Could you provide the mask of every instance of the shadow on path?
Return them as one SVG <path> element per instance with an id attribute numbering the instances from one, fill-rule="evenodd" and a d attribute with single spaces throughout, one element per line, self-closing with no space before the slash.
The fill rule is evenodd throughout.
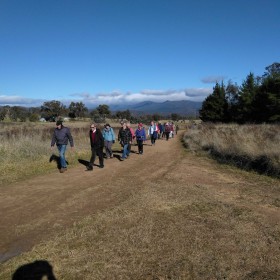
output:
<path id="1" fill-rule="evenodd" d="M 60 156 L 58 156 L 54 154 L 53 153 L 50 157 L 49 162 L 55 161 L 57 166 L 57 169 L 61 169 Z M 69 165 L 68 161 L 66 160 L 67 165 Z"/>
<path id="2" fill-rule="evenodd" d="M 53 269 L 49 262 L 45 260 L 38 260 L 31 263 L 30 263 L 20 266 L 15 272 L 12 277 L 12 280 L 22 280 L 26 279 L 31 280 L 40 280 L 44 279 L 51 280 L 57 280 L 53 272 Z"/>

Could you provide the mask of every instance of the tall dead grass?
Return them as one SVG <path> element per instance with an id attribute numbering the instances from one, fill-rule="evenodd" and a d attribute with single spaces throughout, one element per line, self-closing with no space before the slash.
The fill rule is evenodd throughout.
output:
<path id="1" fill-rule="evenodd" d="M 68 228 L 58 231 L 54 238 L 37 245 L 30 251 L 11 259 L 0 266 L 0 279 L 11 279 L 12 275 L 20 266 L 39 260 L 47 260 L 53 267 L 55 275 L 59 280 L 130 279 L 160 280 L 227 279 L 280 279 L 279 252 L 279 223 L 270 221 L 266 218 L 273 212 L 277 220 L 277 210 L 268 201 L 278 195 L 274 182 L 270 185 L 262 178 L 260 183 L 255 179 L 261 177 L 254 174 L 247 189 L 248 197 L 244 191 L 243 180 L 234 181 L 232 176 L 216 185 L 206 180 L 200 182 L 197 177 L 192 183 L 189 176 L 181 176 L 187 173 L 188 164 L 192 163 L 195 158 L 191 161 L 178 160 L 178 154 L 171 163 L 166 162 L 164 166 L 172 172 L 159 173 L 155 180 L 149 180 L 149 169 L 147 169 L 147 180 L 141 182 L 141 187 L 137 184 L 133 184 L 137 179 L 134 172 L 122 174 L 114 183 L 114 187 L 110 189 L 114 197 L 122 197 L 115 207 L 104 208 L 85 217 Z M 214 174 L 212 168 L 205 175 Z M 256 211 L 261 206 L 266 212 Z M 258 193 L 251 194 L 255 186 Z M 200 162 L 193 170 L 202 166 Z M 108 188 L 107 184 L 102 186 L 103 189 Z M 229 198 L 231 193 L 236 194 Z"/>
<path id="2" fill-rule="evenodd" d="M 280 141 L 280 125 L 274 125 L 263 124 L 259 125 L 242 125 L 232 124 L 228 125 L 222 124 L 204 124 L 188 129 L 184 136 L 184 144 L 192 151 L 197 152 L 206 151 L 220 162 L 233 164 L 245 170 L 254 170 L 260 173 L 272 176 L 280 177 L 280 151 L 279 147 Z"/>
<path id="3" fill-rule="evenodd" d="M 49 160 L 52 153 L 58 154 L 57 150 L 51 151 L 50 148 L 50 143 L 53 131 L 55 127 L 54 123 L 37 124 L 31 123 L 24 124 L 20 123 L 0 123 L 0 185 L 7 184 L 33 175 L 37 175 L 53 171 L 56 167 L 54 162 L 50 163 Z M 70 168 L 78 163 L 77 159 L 81 157 L 89 157 L 90 151 L 88 136 L 89 124 L 82 122 L 84 123 L 68 123 L 64 125 L 70 127 L 73 138 L 74 138 L 75 148 L 74 152 L 66 151 L 66 157 Z"/>

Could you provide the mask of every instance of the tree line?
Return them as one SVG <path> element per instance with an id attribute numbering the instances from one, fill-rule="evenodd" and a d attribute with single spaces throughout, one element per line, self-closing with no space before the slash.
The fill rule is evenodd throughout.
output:
<path id="1" fill-rule="evenodd" d="M 280 63 L 274 63 L 265 68 L 265 72 L 261 77 L 259 76 L 255 77 L 253 73 L 250 72 L 249 74 L 240 86 L 229 81 L 227 85 L 222 82 L 215 85 L 213 89 L 213 93 L 206 98 L 202 104 L 202 107 L 198 114 L 203 121 L 216 122 L 225 122 L 248 123 L 261 123 L 265 122 L 272 123 L 280 121 Z"/>
<path id="2" fill-rule="evenodd" d="M 199 114 L 200 119 L 204 121 L 215 122 L 259 123 L 266 122 L 272 123 L 280 121 L 280 63 L 275 63 L 266 67 L 264 75 L 255 77 L 253 73 L 250 73 L 240 86 L 229 81 L 226 86 L 223 82 L 219 83 L 217 82 L 213 89 L 213 93 L 208 96 L 203 102 Z M 19 121 L 24 122 L 28 120 L 32 122 L 38 121 L 41 117 L 48 121 L 54 121 L 60 116 L 67 116 L 71 119 L 77 119 L 90 118 L 95 122 L 105 122 L 105 118 L 122 119 L 126 119 L 132 122 L 141 122 L 146 123 L 152 120 L 157 121 L 164 119 L 168 119 L 175 121 L 187 118 L 175 113 L 167 115 L 163 115 L 156 113 L 152 114 L 140 115 L 133 114 L 130 110 L 119 111 L 112 113 L 108 105 L 102 104 L 90 111 L 83 102 L 71 102 L 67 108 L 62 102 L 55 100 L 44 102 L 42 106 L 38 107 L 6 106 L 0 107 L 0 121 L 7 119 L 14 121 Z"/>
<path id="3" fill-rule="evenodd" d="M 42 118 L 47 121 L 52 122 L 56 121 L 60 117 L 68 117 L 73 120 L 80 120 L 86 118 L 91 118 L 94 122 L 99 123 L 105 122 L 106 118 L 119 119 L 125 119 L 129 120 L 133 123 L 141 122 L 146 123 L 150 122 L 151 120 L 158 121 L 162 119 L 170 119 L 174 121 L 185 119 L 186 117 L 180 115 L 175 113 L 168 115 L 163 115 L 156 113 L 152 114 L 140 115 L 133 114 L 130 110 L 111 112 L 110 107 L 105 104 L 101 104 L 94 109 L 90 110 L 87 108 L 83 102 L 71 102 L 67 108 L 62 102 L 55 100 L 44 102 L 42 106 L 38 107 L 32 107 L 28 108 L 20 106 L 6 106 L 0 107 L 0 121 L 4 121 L 6 119 L 13 121 L 18 121 L 22 122 L 29 121 L 34 122 L 38 121 Z"/>

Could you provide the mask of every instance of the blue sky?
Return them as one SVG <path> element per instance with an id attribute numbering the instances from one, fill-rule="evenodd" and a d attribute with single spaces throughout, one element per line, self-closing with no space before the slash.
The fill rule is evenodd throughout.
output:
<path id="1" fill-rule="evenodd" d="M 81 101 L 87 105 L 94 104 L 109 104 L 127 102 L 179 100 L 203 101 L 212 91 L 215 82 L 223 80 L 226 82 L 230 79 L 240 85 L 250 72 L 261 76 L 265 71 L 265 67 L 280 60 L 280 0 L 274 0 L 160 0 L 4 0 L 0 0 L 0 105 L 40 106 L 45 101 L 58 100 L 66 105 L 72 101 L 76 102 Z"/>

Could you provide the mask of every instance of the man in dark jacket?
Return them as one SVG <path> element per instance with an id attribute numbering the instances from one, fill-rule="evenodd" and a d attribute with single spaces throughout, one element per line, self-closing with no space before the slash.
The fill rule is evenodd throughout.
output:
<path id="1" fill-rule="evenodd" d="M 133 143 L 132 142 L 132 135 L 130 130 L 127 126 L 127 124 L 125 121 L 122 125 L 122 128 L 119 130 L 118 139 L 119 140 L 121 145 L 123 148 L 122 155 L 120 159 L 122 161 L 129 157 L 130 152 L 128 148 L 129 144 Z"/>
<path id="2" fill-rule="evenodd" d="M 104 144 L 104 139 L 102 133 L 100 129 L 96 127 L 95 123 L 91 124 L 89 133 L 91 148 L 92 153 L 89 165 L 88 164 L 87 170 L 91 171 L 92 169 L 93 171 L 93 165 L 97 155 L 99 158 L 99 166 L 100 168 L 104 168 L 103 150 Z"/>
<path id="3" fill-rule="evenodd" d="M 62 121 L 57 121 L 56 124 L 56 128 L 54 131 L 51 142 L 51 149 L 53 149 L 55 144 L 56 144 L 59 152 L 60 160 L 60 173 L 64 173 L 67 169 L 67 165 L 65 157 L 65 153 L 68 142 L 69 140 L 71 148 L 75 147 L 74 146 L 73 138 L 71 134 L 70 129 L 67 127 L 63 126 Z"/>

